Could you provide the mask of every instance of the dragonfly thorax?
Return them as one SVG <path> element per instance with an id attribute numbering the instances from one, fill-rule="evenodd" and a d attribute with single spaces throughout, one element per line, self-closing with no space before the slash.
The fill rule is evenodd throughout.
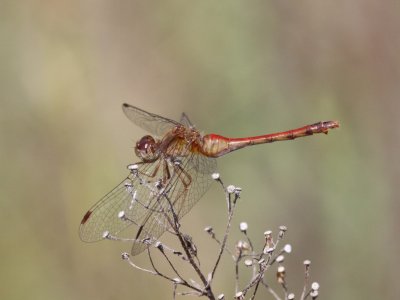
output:
<path id="1" fill-rule="evenodd" d="M 136 143 L 135 150 L 136 155 L 145 162 L 148 162 L 153 161 L 157 159 L 159 155 L 157 149 L 158 144 L 155 139 L 151 136 L 147 135 L 143 137 Z"/>

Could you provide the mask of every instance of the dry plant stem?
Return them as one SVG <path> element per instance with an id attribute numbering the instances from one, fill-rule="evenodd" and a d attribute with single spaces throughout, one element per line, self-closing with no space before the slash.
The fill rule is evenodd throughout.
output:
<path id="1" fill-rule="evenodd" d="M 231 194 L 225 189 L 227 203 L 228 209 L 228 220 L 224 236 L 216 262 L 213 269 L 211 273 L 211 278 L 210 282 L 214 277 L 215 273 L 218 266 L 224 250 L 226 245 L 227 240 L 229 233 L 234 212 L 234 209 L 236 205 L 237 199 L 239 198 L 239 194 L 235 192 L 233 202 L 232 204 Z M 220 181 L 223 187 L 222 181 Z"/>
<path id="2" fill-rule="evenodd" d="M 221 246 L 222 245 L 221 241 L 217 238 L 214 232 L 211 232 L 210 234 L 212 239 L 219 245 Z M 228 249 L 230 248 L 225 247 L 225 249 L 224 250 L 228 252 L 232 257 L 234 259 L 235 259 L 235 255 Z"/>
<path id="3" fill-rule="evenodd" d="M 252 257 L 252 259 L 257 255 L 254 252 L 254 248 L 251 240 L 247 233 L 247 231 L 245 231 L 243 232 L 246 237 L 247 240 L 250 246 L 251 252 L 250 257 Z M 257 273 L 256 267 L 255 263 L 254 265 L 253 263 L 252 270 L 252 275 L 253 277 L 256 276 L 256 271 Z"/>
<path id="4" fill-rule="evenodd" d="M 310 292 L 310 290 L 307 294 L 307 287 L 310 275 L 309 270 L 309 266 L 306 266 L 305 269 L 304 285 L 303 290 L 300 299 L 301 300 L 305 300 L 308 296 Z"/>
<path id="5" fill-rule="evenodd" d="M 242 233 L 245 235 L 248 242 L 250 246 L 250 250 L 251 248 L 253 251 L 254 247 L 253 249 L 253 245 L 251 241 L 251 240 L 246 231 Z"/>
<path id="6" fill-rule="evenodd" d="M 235 292 L 236 294 L 239 290 L 239 262 L 241 261 L 242 255 L 242 251 L 243 250 L 239 249 L 239 253 L 236 259 L 234 259 L 235 261 Z"/>
<path id="7" fill-rule="evenodd" d="M 182 232 L 178 216 L 167 193 L 161 192 L 163 196 L 169 204 L 169 209 L 164 214 L 169 224 L 170 232 L 178 238 L 183 251 L 177 251 L 164 245 L 158 241 L 141 241 L 147 245 L 157 248 L 170 267 L 168 275 L 161 273 L 157 268 L 153 259 L 154 253 L 148 246 L 147 251 L 152 269 L 145 269 L 134 264 L 125 252 L 122 257 L 126 260 L 135 268 L 153 275 L 157 275 L 172 283 L 173 287 L 173 300 L 178 296 L 191 296 L 206 297 L 211 300 L 216 300 L 217 298 L 214 294 L 211 287 L 224 251 L 232 256 L 235 266 L 235 299 L 244 299 L 249 292 L 249 300 L 254 300 L 262 284 L 275 300 L 286 300 L 290 297 L 285 276 L 285 270 L 282 265 L 284 258 L 283 254 L 292 252 L 289 244 L 278 250 L 278 246 L 283 238 L 287 229 L 285 226 L 281 226 L 276 241 L 269 230 L 264 233 L 265 238 L 262 252 L 254 251 L 253 244 L 247 232 L 247 223 L 240 224 L 240 229 L 246 238 L 241 240 L 231 252 L 227 247 L 227 243 L 237 202 L 240 197 L 241 189 L 231 185 L 226 188 L 221 180 L 216 179 L 224 189 L 227 206 L 227 219 L 223 239 L 219 240 L 211 227 L 206 227 L 205 231 L 216 241 L 219 247 L 215 263 L 213 264 L 211 272 L 207 276 L 200 270 L 200 262 L 197 255 L 197 248 L 191 237 Z M 171 259 L 171 253 L 189 264 L 201 280 L 199 283 L 191 279 L 184 279 Z M 304 286 L 299 300 L 306 300 L 310 295 L 314 300 L 318 295 L 318 283 L 312 284 L 310 290 L 308 287 L 310 276 L 309 268 L 310 262 L 305 260 Z M 265 275 L 268 270 L 274 263 L 279 264 L 277 276 L 282 289 L 280 297 L 266 282 Z M 245 259 L 244 264 L 252 269 L 252 277 L 244 288 L 240 289 L 240 279 L 243 275 L 239 264 Z M 115 238 L 108 234 L 106 238 L 125 241 L 129 240 Z M 189 289 L 186 291 L 179 292 L 179 285 Z M 218 299 L 224 299 L 223 293 Z"/>
<path id="8" fill-rule="evenodd" d="M 179 221 L 172 204 L 170 200 L 167 196 L 165 196 L 168 201 L 170 205 L 173 217 L 173 222 L 170 221 L 171 224 L 175 233 L 178 238 L 183 249 L 188 259 L 190 264 L 198 275 L 204 286 L 204 291 L 200 291 L 202 295 L 203 294 L 205 295 L 211 300 L 215 300 L 215 296 L 214 296 L 209 283 L 194 260 L 191 252 L 188 248 L 188 246 L 185 241 L 182 232 L 180 232 L 179 227 Z M 199 290 L 196 288 L 194 288 L 194 290 Z"/>
<path id="9" fill-rule="evenodd" d="M 286 283 L 287 282 L 284 282 L 281 284 L 284 291 L 284 298 L 287 299 L 288 299 L 288 289 Z"/>
<path id="10" fill-rule="evenodd" d="M 171 278 L 160 272 L 158 270 L 155 265 L 150 252 L 150 250 L 149 248 L 147 249 L 148 253 L 149 260 L 155 272 L 154 275 L 157 275 L 162 277 L 173 283 L 174 287 L 174 293 L 173 291 L 174 298 L 176 293 L 176 288 L 178 284 L 182 285 L 197 291 L 200 292 L 202 291 L 200 290 L 195 287 L 191 285 L 178 274 L 173 266 L 170 264 L 173 270 L 174 270 L 181 281 L 182 282 L 177 283 L 173 278 Z M 164 255 L 165 258 L 169 261 L 167 257 Z"/>
<path id="11" fill-rule="evenodd" d="M 264 275 L 264 274 L 268 268 L 270 266 L 276 261 L 276 257 L 281 254 L 283 251 L 282 249 L 279 254 L 272 258 L 272 254 L 269 254 L 268 257 L 267 261 L 260 263 L 260 265 L 258 273 L 242 291 L 243 295 L 246 295 L 249 290 L 254 286 L 255 286 L 255 291 L 251 299 L 254 299 L 256 291 L 257 291 L 259 284 L 263 281 Z M 287 290 L 286 286 L 284 287 L 285 291 L 285 298 L 287 298 Z M 262 260 L 262 256 L 264 255 L 260 255 L 259 259 Z"/>
<path id="12" fill-rule="evenodd" d="M 253 292 L 253 294 L 250 299 L 253 300 L 255 297 L 258 290 L 259 285 L 262 280 L 262 279 L 258 281 Z"/>
<path id="13" fill-rule="evenodd" d="M 194 292 L 178 292 L 177 295 L 182 296 L 196 296 L 201 297 L 203 295 L 200 291 L 200 293 Z"/>
<path id="14" fill-rule="evenodd" d="M 305 294 L 305 298 L 304 296 L 303 300 L 307 299 L 311 292 L 311 290 L 310 290 Z"/>
<path id="15" fill-rule="evenodd" d="M 181 234 L 178 234 L 178 237 L 181 244 L 188 258 L 191 265 L 198 275 L 204 286 L 205 291 L 201 291 L 201 293 L 207 295 L 207 297 L 211 300 L 215 300 L 215 297 L 212 292 L 210 284 L 207 281 L 205 277 L 202 273 L 200 269 L 194 260 L 192 255 L 187 247 L 187 246 Z M 195 290 L 197 290 L 196 287 Z"/>
<path id="16" fill-rule="evenodd" d="M 147 273 L 149 273 L 153 275 L 161 275 L 156 271 L 149 270 L 141 267 L 140 267 L 133 263 L 131 259 L 128 257 L 127 259 L 129 264 L 133 267 L 141 271 L 143 271 Z M 167 279 L 169 279 L 168 277 Z"/>
<path id="17" fill-rule="evenodd" d="M 164 244 L 162 244 L 160 243 L 163 249 L 162 251 L 165 251 L 166 250 L 170 252 L 174 255 L 181 259 L 182 261 L 187 262 L 188 262 L 188 259 L 184 256 L 182 252 L 178 251 L 175 250 L 169 247 Z M 175 234 L 174 232 L 173 234 Z"/>
<path id="18" fill-rule="evenodd" d="M 171 268 L 178 277 L 181 280 L 189 286 L 189 285 L 183 278 L 179 273 L 172 263 L 168 257 L 162 249 L 158 248 L 159 250 L 167 261 Z M 151 256 L 150 253 L 149 248 L 148 250 L 149 256 L 151 263 L 154 269 L 154 264 Z M 190 287 L 192 288 L 191 285 Z"/>
<path id="19" fill-rule="evenodd" d="M 153 269 L 156 273 L 156 275 L 158 275 L 168 280 L 173 282 L 173 279 L 167 276 L 160 272 L 159 272 L 154 263 L 151 255 L 150 250 L 151 249 L 147 248 L 147 251 L 150 263 L 151 263 Z"/>
<path id="20" fill-rule="evenodd" d="M 268 284 L 264 282 L 264 280 L 261 281 L 261 282 L 267 290 L 275 299 L 276 300 L 281 300 L 281 299 L 278 295 Z"/>
<path id="21" fill-rule="evenodd" d="M 262 265 L 261 264 L 260 271 L 259 275 L 260 275 L 257 279 L 253 293 L 253 294 L 250 299 L 254 299 L 258 290 L 258 288 L 261 282 L 263 282 L 264 276 L 264 274 L 269 265 L 273 264 L 268 262 L 265 264 L 265 268 L 262 269 Z M 268 260 L 269 262 L 269 259 Z"/>
<path id="22" fill-rule="evenodd" d="M 260 264 L 260 268 L 258 273 L 257 274 L 251 281 L 242 291 L 243 295 L 246 295 L 249 290 L 255 285 L 258 285 L 260 281 L 264 278 L 264 273 L 266 270 L 268 266 L 268 262 L 264 262 Z"/>
<path id="23" fill-rule="evenodd" d="M 174 284 L 173 287 L 173 299 L 175 300 L 176 298 L 177 284 Z"/>

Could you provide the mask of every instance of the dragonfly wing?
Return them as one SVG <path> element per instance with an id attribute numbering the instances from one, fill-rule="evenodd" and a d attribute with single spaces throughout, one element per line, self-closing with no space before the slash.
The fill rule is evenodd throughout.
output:
<path id="1" fill-rule="evenodd" d="M 111 191 L 96 203 L 85 215 L 81 222 L 80 229 L 80 237 L 83 241 L 90 242 L 98 241 L 104 239 L 104 233 L 107 232 L 111 235 L 117 237 L 121 237 L 121 235 L 130 225 L 141 224 L 148 211 L 147 207 L 151 206 L 156 194 L 149 188 L 147 183 L 132 173 L 126 178 Z M 157 161 L 153 163 L 143 164 L 138 165 L 138 173 L 153 174 L 158 165 Z M 118 216 L 122 211 L 124 215 L 122 218 Z"/>
<path id="2" fill-rule="evenodd" d="M 180 123 L 189 128 L 195 128 L 195 127 L 191 121 L 190 120 L 186 113 L 183 112 L 180 119 Z"/>
<path id="3" fill-rule="evenodd" d="M 124 209 L 125 203 L 128 203 L 130 197 L 125 186 L 125 181 L 129 181 L 128 176 L 110 192 L 101 199 L 86 213 L 81 222 L 80 229 L 80 238 L 86 242 L 92 242 L 100 240 L 104 238 L 104 233 L 109 232 L 114 235 L 131 224 L 118 218 L 118 212 Z"/>
<path id="4" fill-rule="evenodd" d="M 175 127 L 180 125 L 180 123 L 170 119 L 145 111 L 141 109 L 128 104 L 124 103 L 122 107 L 123 111 L 130 121 L 131 121 L 135 124 L 145 130 L 159 137 L 163 136 L 165 133 Z"/>
<path id="5" fill-rule="evenodd" d="M 168 165 L 170 178 L 163 187 L 162 191 L 154 202 L 154 206 L 150 208 L 140 227 L 131 251 L 131 255 L 137 255 L 148 247 L 141 241 L 148 239 L 152 242 L 157 239 L 169 228 L 174 216 L 173 211 L 179 219 L 191 210 L 191 209 L 209 188 L 212 181 L 210 174 L 216 170 L 216 160 L 213 158 L 208 158 L 198 153 L 192 152 L 188 155 L 179 159 L 180 163 L 177 165 Z"/>
<path id="6" fill-rule="evenodd" d="M 108 232 L 111 236 L 121 238 L 136 238 L 131 250 L 132 255 L 137 255 L 146 249 L 147 245 L 142 242 L 147 238 L 152 242 L 160 237 L 170 227 L 174 212 L 179 219 L 189 211 L 209 188 L 212 181 L 210 174 L 215 171 L 216 165 L 215 159 L 204 156 L 197 152 L 188 152 L 184 157 L 174 156 L 169 159 L 160 159 L 154 162 L 138 164 L 137 172 L 133 172 L 97 203 L 88 211 L 81 222 L 80 229 L 80 236 L 83 241 L 92 242 L 104 239 L 104 233 Z M 136 235 L 130 232 L 131 224 L 138 228 Z M 172 147 L 182 149 L 172 143 Z M 123 211 L 123 217 L 120 216 Z"/>

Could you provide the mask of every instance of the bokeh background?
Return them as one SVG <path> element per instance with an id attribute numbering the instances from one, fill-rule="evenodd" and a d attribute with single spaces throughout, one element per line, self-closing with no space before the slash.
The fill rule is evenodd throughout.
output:
<path id="1" fill-rule="evenodd" d="M 398 275 L 400 246 L 399 237 L 399 165 L 400 29 L 399 2 L 366 0 L 290 1 L 110 1 L 0 1 L 0 175 L 0 215 L 1 237 L 0 299 L 172 299 L 172 288 L 167 282 L 130 268 L 119 258 L 121 251 L 129 251 L 129 245 L 109 242 L 86 244 L 78 239 L 78 225 L 85 211 L 127 174 L 125 166 L 135 161 L 133 144 L 144 132 L 125 119 L 120 104 L 127 102 L 152 112 L 177 119 L 184 110 L 201 130 L 229 136 L 248 136 L 283 130 L 327 119 L 340 119 L 341 128 L 330 133 L 294 141 L 248 148 L 219 159 L 219 170 L 225 181 L 242 187 L 243 191 L 235 219 L 234 232 L 239 221 L 248 221 L 252 238 L 261 245 L 264 231 L 285 224 L 289 229 L 286 240 L 295 249 L 287 260 L 289 286 L 298 296 L 302 283 L 302 260 L 312 260 L 312 277 L 321 284 L 321 299 L 396 299 L 400 294 Z M 211 261 L 214 256 L 212 244 L 202 231 L 204 226 L 213 224 L 219 234 L 225 221 L 225 204 L 222 190 L 215 184 L 185 219 L 186 230 L 195 237 L 202 259 Z M 226 258 L 216 290 L 232 297 L 233 269 Z M 145 264 L 146 258 L 138 256 L 134 261 Z M 232 234 L 231 245 L 241 236 Z"/>

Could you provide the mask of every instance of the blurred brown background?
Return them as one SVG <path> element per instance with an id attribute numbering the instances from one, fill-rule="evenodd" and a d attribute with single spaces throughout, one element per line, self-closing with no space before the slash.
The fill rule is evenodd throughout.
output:
<path id="1" fill-rule="evenodd" d="M 0 206 L 1 240 L 0 299 L 171 299 L 172 287 L 164 281 L 130 268 L 119 257 L 121 251 L 129 251 L 129 245 L 107 242 L 84 244 L 78 238 L 78 225 L 85 211 L 127 174 L 125 166 L 136 160 L 133 151 L 134 142 L 145 133 L 124 118 L 120 105 L 125 102 L 177 120 L 184 110 L 201 130 L 229 136 L 249 136 L 283 130 L 326 119 L 340 119 L 342 127 L 327 135 L 245 149 L 219 159 L 219 169 L 225 181 L 243 187 L 243 193 L 234 222 L 248 221 L 253 239 L 261 241 L 263 231 L 285 224 L 289 229 L 286 241 L 293 245 L 294 251 L 288 259 L 289 286 L 298 296 L 302 281 L 302 260 L 311 259 L 313 279 L 320 282 L 322 299 L 395 299 L 400 293 L 398 282 L 399 252 L 399 176 L 400 16 L 400 2 L 363 0 L 347 1 L 97 1 L 1 1 L 0 6 L 0 142 Z M 194 235 L 203 257 L 212 256 L 202 229 L 206 225 L 214 225 L 220 233 L 225 220 L 225 202 L 221 191 L 215 184 L 186 218 L 187 231 Z M 225 267 L 216 274 L 224 279 L 215 289 L 232 297 L 233 268 Z M 136 257 L 138 263 L 146 262 L 145 257 Z M 232 236 L 231 244 L 239 237 Z"/>

